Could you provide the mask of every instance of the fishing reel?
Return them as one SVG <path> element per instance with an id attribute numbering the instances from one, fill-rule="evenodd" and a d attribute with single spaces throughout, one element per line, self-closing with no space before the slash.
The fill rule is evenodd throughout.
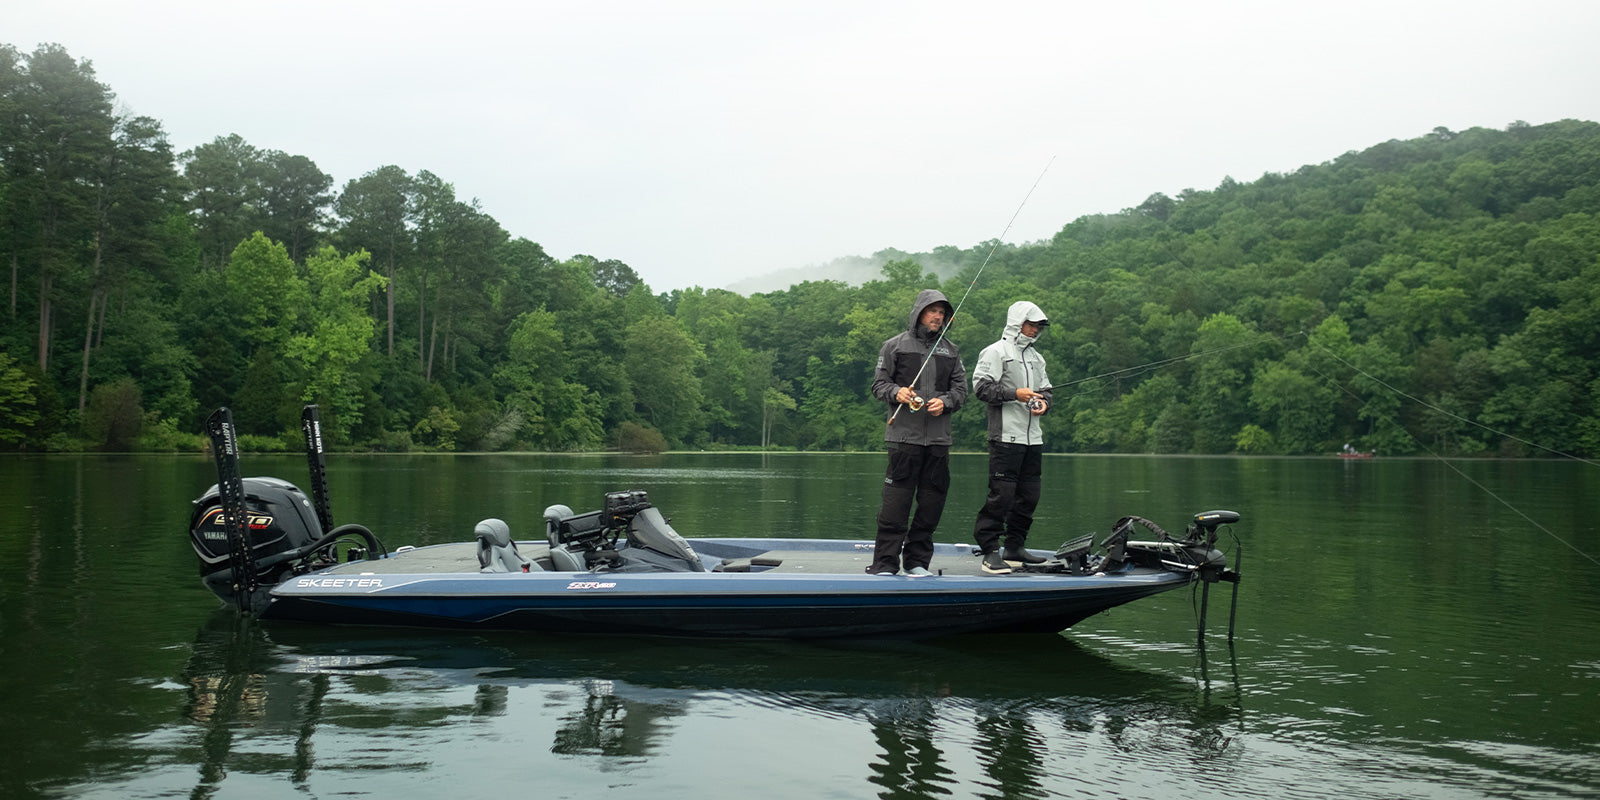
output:
<path id="1" fill-rule="evenodd" d="M 909 402 L 906 404 L 911 412 L 914 413 L 921 410 L 926 405 L 926 401 L 919 395 L 913 395 Z"/>
<path id="2" fill-rule="evenodd" d="M 1026 406 L 1030 411 L 1035 412 L 1042 410 L 1044 406 L 1043 400 L 1037 397 L 1027 400 Z"/>

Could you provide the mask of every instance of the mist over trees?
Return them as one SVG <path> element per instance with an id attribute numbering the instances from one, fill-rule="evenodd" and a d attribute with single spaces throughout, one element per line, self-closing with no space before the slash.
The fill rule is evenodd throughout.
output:
<path id="1" fill-rule="evenodd" d="M 866 394 L 880 341 L 904 328 L 915 291 L 932 285 L 965 302 L 949 333 L 968 361 L 999 335 L 1006 307 L 1019 298 L 1037 302 L 1053 321 L 1040 343 L 1056 385 L 1056 405 L 1045 419 L 1047 448 L 1058 452 L 1323 454 L 1347 444 L 1392 454 L 1600 455 L 1600 127 L 1585 120 L 1431 133 L 1253 180 L 1151 197 L 1137 207 L 1068 221 L 1050 241 L 901 253 L 857 281 L 811 280 L 751 295 L 700 287 L 655 294 L 626 263 L 598 256 L 551 257 L 538 243 L 513 236 L 445 178 L 415 166 L 380 165 L 339 185 L 308 156 L 269 150 L 231 134 L 175 154 L 158 119 L 121 115 L 90 65 L 52 44 L 26 54 L 0 44 L 0 259 L 10 280 L 0 324 L 0 448 L 35 450 L 198 450 L 204 416 L 228 404 L 249 449 L 295 449 L 301 404 L 321 404 L 327 438 L 340 448 L 388 450 L 651 450 L 669 448 L 879 449 L 885 410 Z M 983 410 L 974 403 L 956 415 L 957 446 L 982 448 Z"/>

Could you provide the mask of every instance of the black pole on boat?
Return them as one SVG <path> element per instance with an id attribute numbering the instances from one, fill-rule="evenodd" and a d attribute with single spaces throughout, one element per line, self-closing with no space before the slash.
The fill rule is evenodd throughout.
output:
<path id="1" fill-rule="evenodd" d="M 1198 637 L 1199 645 L 1204 648 L 1206 622 L 1210 581 L 1202 581 L 1202 594 L 1198 627 Z"/>
<path id="2" fill-rule="evenodd" d="M 325 462 L 325 453 L 320 423 L 319 407 L 314 403 L 304 406 L 301 417 L 302 429 L 305 442 L 314 509 L 324 533 L 331 531 L 333 527 L 326 477 Z"/>
<path id="3" fill-rule="evenodd" d="M 1234 639 L 1239 581 L 1238 577 L 1242 568 L 1242 542 L 1238 542 L 1235 549 L 1234 577 L 1232 590 L 1228 632 L 1228 640 L 1231 645 Z"/>
<path id="4" fill-rule="evenodd" d="M 229 559 L 232 576 L 232 586 L 239 610 L 243 613 L 249 610 L 251 597 L 257 588 L 254 555 L 249 538 L 249 529 L 244 506 L 244 493 L 239 468 L 237 437 L 230 410 L 222 406 L 209 417 L 206 425 L 211 441 L 218 474 L 218 490 L 224 517 L 224 527 L 229 547 Z"/>

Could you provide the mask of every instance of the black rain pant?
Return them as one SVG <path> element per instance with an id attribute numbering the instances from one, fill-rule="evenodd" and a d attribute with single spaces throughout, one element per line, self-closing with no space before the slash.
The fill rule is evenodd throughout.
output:
<path id="1" fill-rule="evenodd" d="M 890 443 L 872 564 L 866 571 L 870 573 L 898 572 L 903 565 L 905 571 L 930 565 L 933 553 L 933 535 L 942 515 L 950 483 L 949 446 Z"/>
<path id="2" fill-rule="evenodd" d="M 990 445 L 989 490 L 985 503 L 978 513 L 974 530 L 975 542 L 985 554 L 998 548 L 1002 538 L 1007 549 L 1022 548 L 1032 524 L 1034 512 L 1041 497 L 1042 445 L 1028 445 L 991 441 Z"/>

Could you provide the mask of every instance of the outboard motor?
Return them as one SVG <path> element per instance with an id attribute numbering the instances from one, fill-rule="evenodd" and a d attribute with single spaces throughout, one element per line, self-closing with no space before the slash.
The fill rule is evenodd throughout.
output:
<path id="1" fill-rule="evenodd" d="M 199 560 L 202 582 L 225 601 L 235 605 L 241 613 L 259 612 L 270 603 L 270 590 L 287 576 L 337 562 L 339 545 L 352 537 L 364 542 L 365 548 L 350 548 L 344 553 L 348 559 L 386 557 L 387 551 L 373 533 L 357 523 L 334 526 L 327 496 L 320 420 L 317 405 L 307 405 L 301 413 L 314 498 L 284 480 L 269 477 L 241 478 L 238 466 L 238 443 L 229 408 L 218 408 L 206 422 L 220 480 L 195 501 L 189 527 L 189 538 Z"/>
<path id="2" fill-rule="evenodd" d="M 292 483 L 273 477 L 252 477 L 242 479 L 246 524 L 257 585 L 269 588 L 279 582 L 293 566 L 293 560 L 305 555 L 306 549 L 322 537 L 321 525 L 307 495 Z M 225 601 L 235 602 L 230 549 L 221 492 L 214 484 L 195 501 L 190 524 L 190 542 L 198 558 L 203 583 Z"/>

